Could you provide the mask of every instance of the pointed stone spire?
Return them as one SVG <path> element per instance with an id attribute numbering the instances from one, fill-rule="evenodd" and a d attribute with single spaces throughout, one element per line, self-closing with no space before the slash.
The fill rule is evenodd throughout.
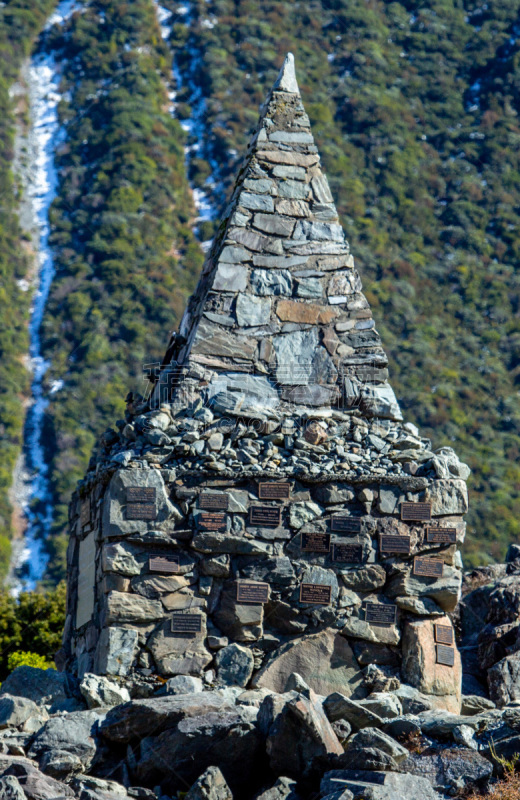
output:
<path id="1" fill-rule="evenodd" d="M 179 345 L 169 349 L 160 381 L 164 386 L 168 371 L 180 372 L 174 396 L 183 403 L 189 393 L 230 413 L 273 413 L 289 405 L 319 407 L 358 405 L 366 415 L 402 419 L 392 390 L 387 381 L 387 360 L 345 238 L 298 89 L 292 53 L 288 55 L 265 104 L 223 220 L 181 324 Z"/>

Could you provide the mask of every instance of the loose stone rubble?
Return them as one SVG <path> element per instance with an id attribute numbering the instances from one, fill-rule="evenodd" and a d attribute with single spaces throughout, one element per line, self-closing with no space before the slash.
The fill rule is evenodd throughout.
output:
<path id="1" fill-rule="evenodd" d="M 403 417 L 388 380 L 387 360 L 342 231 L 296 84 L 292 56 L 288 57 L 264 108 L 231 201 L 177 335 L 173 335 L 149 397 L 128 396 L 125 417 L 103 435 L 70 505 L 67 620 L 57 664 L 61 672 L 22 667 L 12 673 L 0 688 L 0 800 L 180 798 L 191 800 L 305 800 L 318 797 L 330 800 L 440 800 L 472 786 L 485 786 L 493 774 L 492 741 L 507 758 L 520 749 L 516 655 L 520 561 L 496 569 L 497 587 L 486 587 L 486 572 L 475 574 L 459 613 L 463 565 L 457 548 L 464 540 L 468 469 L 447 446 L 435 451 Z M 483 667 L 488 671 L 491 701 L 480 681 Z M 461 656 L 454 637 L 460 629 L 464 635 Z M 462 691 L 462 663 L 469 666 Z M 485 627 L 473 621 L 485 611 Z"/>

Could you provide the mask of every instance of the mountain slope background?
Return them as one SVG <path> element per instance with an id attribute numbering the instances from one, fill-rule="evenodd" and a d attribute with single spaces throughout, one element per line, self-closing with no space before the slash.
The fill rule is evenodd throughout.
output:
<path id="1" fill-rule="evenodd" d="M 170 13 L 170 36 L 162 42 L 152 0 L 86 2 L 51 43 L 63 61 L 67 98 L 60 109 L 67 136 L 57 155 L 61 187 L 51 215 L 57 272 L 43 326 L 44 354 L 51 362 L 47 381 L 64 380 L 63 389 L 51 398 L 44 431 L 56 510 L 52 535 L 50 581 L 62 575 L 68 496 L 85 468 L 96 437 L 122 413 L 127 390 L 143 391 L 142 365 L 160 359 L 202 263 L 201 241 L 212 236 L 212 222 L 197 224 L 188 182 L 210 195 L 218 219 L 261 105 L 287 50 L 294 51 L 301 90 L 337 205 L 391 362 L 391 380 L 407 420 L 415 422 L 436 446 L 452 445 L 473 470 L 465 556 L 469 564 L 501 557 L 508 542 L 520 534 L 520 331 L 519 327 L 520 95 L 520 0 L 439 0 L 428 5 L 357 0 L 315 0 L 257 3 L 252 0 L 162 1 Z M 171 116 L 165 88 L 172 83 L 171 60 L 179 83 L 174 120 Z M 190 121 L 198 144 L 185 163 L 183 121 Z"/>

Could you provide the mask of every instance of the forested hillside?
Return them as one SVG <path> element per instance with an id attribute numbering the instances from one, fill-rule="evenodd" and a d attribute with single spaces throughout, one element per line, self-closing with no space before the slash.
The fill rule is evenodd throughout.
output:
<path id="1" fill-rule="evenodd" d="M 66 98 L 60 109 L 67 136 L 56 154 L 61 186 L 52 214 L 56 275 L 44 321 L 44 354 L 51 364 L 45 380 L 65 382 L 48 407 L 45 434 L 56 512 L 51 541 L 51 580 L 62 574 L 68 496 L 85 469 L 97 435 L 121 416 L 127 390 L 143 390 L 142 365 L 160 358 L 203 261 L 193 230 L 195 213 L 188 183 L 211 190 L 215 205 L 221 210 L 261 104 L 288 49 L 295 53 L 300 86 L 343 222 L 391 362 L 391 380 L 408 420 L 416 422 L 437 447 L 449 443 L 473 469 L 467 559 L 478 561 L 503 554 L 506 543 L 520 534 L 519 288 L 520 128 L 519 0 L 435 0 L 427 5 L 356 0 L 264 0 L 198 0 L 162 3 L 172 12 L 172 36 L 162 43 L 153 0 L 89 0 L 50 41 L 63 66 Z M 7 202 L 1 209 L 4 233 L 2 290 L 12 299 L 1 344 L 7 377 L 0 383 L 8 451 L 2 462 L 2 503 L 21 430 L 21 412 L 12 388 L 13 374 L 20 392 L 20 373 L 13 368 L 26 349 L 23 299 L 12 283 L 26 268 L 12 212 L 12 187 Z M 6 92 L 28 43 L 52 3 L 31 4 L 31 22 L 20 39 L 20 52 L 10 53 L 3 32 L 1 92 Z M 166 91 L 173 57 L 182 83 L 175 103 L 179 119 L 190 119 L 203 147 L 184 165 L 185 134 L 170 113 Z M 9 139 L 2 121 L 1 181 L 8 183 Z M 211 223 L 200 225 L 200 239 L 211 236 Z M 2 8 L 2 25 L 14 24 L 6 12 L 14 3 Z"/>
<path id="2" fill-rule="evenodd" d="M 9 563 L 12 510 L 8 499 L 15 463 L 22 445 L 24 416 L 23 399 L 29 388 L 29 375 L 22 365 L 28 351 L 29 341 L 27 330 L 28 316 L 31 294 L 22 289 L 18 282 L 27 277 L 31 262 L 31 251 L 19 225 L 17 213 L 20 188 L 13 175 L 12 162 L 14 151 L 15 114 L 21 125 L 27 124 L 28 109 L 19 96 L 10 97 L 10 89 L 18 77 L 23 60 L 28 56 L 34 41 L 54 5 L 54 0 L 15 0 L 1 5 L 0 12 L 0 276 L 0 301 L 1 313 L 0 336 L 0 576 L 4 576 Z"/>

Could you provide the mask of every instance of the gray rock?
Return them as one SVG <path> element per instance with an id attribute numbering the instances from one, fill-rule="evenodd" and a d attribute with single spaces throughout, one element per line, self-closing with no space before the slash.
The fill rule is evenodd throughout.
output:
<path id="1" fill-rule="evenodd" d="M 403 711 L 402 705 L 398 697 L 394 694 L 390 692 L 377 692 L 371 694 L 368 698 L 359 701 L 362 706 L 378 715 L 380 718 L 387 719 L 398 717 L 402 715 Z"/>
<path id="2" fill-rule="evenodd" d="M 286 237 L 290 237 L 295 226 L 295 221 L 289 217 L 282 216 L 277 214 L 270 214 L 256 213 L 254 217 L 253 223 L 255 227 L 266 233 L 279 235 Z"/>
<path id="3" fill-rule="evenodd" d="M 84 676 L 80 684 L 80 691 L 90 709 L 115 706 L 129 701 L 130 697 L 128 689 L 112 681 L 110 681 L 105 677 L 87 673 Z"/>
<path id="4" fill-rule="evenodd" d="M 255 194 L 243 191 L 240 195 L 239 200 L 239 205 L 250 210 L 254 210 L 272 212 L 274 211 L 274 204 L 273 199 L 269 196 Z"/>
<path id="5" fill-rule="evenodd" d="M 416 735 L 421 733 L 421 728 L 415 716 L 410 714 L 396 717 L 385 723 L 383 727 L 384 732 L 395 738 L 407 737 L 411 735 Z"/>
<path id="6" fill-rule="evenodd" d="M 39 705 L 45 705 L 51 714 L 60 711 L 76 711 L 85 707 L 78 690 L 78 682 L 76 678 L 69 674 L 50 669 L 45 670 L 27 666 L 21 666 L 12 671 L 1 685 L 0 696 L 9 695 L 30 699 Z"/>
<path id="7" fill-rule="evenodd" d="M 232 791 L 243 791 L 245 787 L 250 788 L 255 778 L 253 769 L 244 769 L 244 765 L 255 765 L 260 754 L 261 741 L 255 723 L 257 710 L 247 706 L 242 706 L 230 711 L 215 713 L 207 713 L 201 716 L 183 718 L 176 726 L 154 736 L 141 739 L 140 748 L 141 756 L 136 769 L 137 781 L 150 785 L 160 782 L 163 791 L 173 794 L 180 781 L 189 783 L 196 780 L 201 771 L 217 763 Z"/>
<path id="8" fill-rule="evenodd" d="M 203 683 L 200 678 L 186 675 L 178 675 L 167 680 L 160 694 L 175 695 L 181 695 L 199 693 L 203 691 Z"/>
<path id="9" fill-rule="evenodd" d="M 292 697 L 292 693 L 283 696 L 286 700 L 280 712 L 275 717 L 267 735 L 266 750 L 272 771 L 277 775 L 284 775 L 300 779 L 311 775 L 315 760 L 342 754 L 343 750 L 328 720 L 316 695 L 311 690 L 309 698 L 299 693 Z"/>
<path id="10" fill-rule="evenodd" d="M 35 702 L 27 698 L 15 696 L 3 693 L 0 697 L 0 729 L 21 727 L 31 716 L 39 716 L 41 710 Z"/>
<path id="11" fill-rule="evenodd" d="M 306 238 L 312 240 L 343 242 L 344 238 L 343 230 L 339 224 L 319 222 L 303 221 L 298 223 L 295 233 L 295 238 Z"/>
<path id="12" fill-rule="evenodd" d="M 298 800 L 296 781 L 286 777 L 279 777 L 272 787 L 262 792 L 256 796 L 255 800 Z"/>
<path id="13" fill-rule="evenodd" d="M 232 246 L 227 246 L 222 249 L 219 259 L 219 263 L 228 263 L 235 264 L 249 261 L 251 258 L 251 253 L 247 250 L 245 248 Z"/>
<path id="14" fill-rule="evenodd" d="M 22 788 L 24 793 L 23 798 L 29 800 L 66 800 L 66 798 L 73 798 L 75 795 L 70 786 L 57 781 L 48 775 L 43 774 L 37 767 L 34 762 L 26 758 L 0 755 L 0 773 L 3 779 L 9 776 L 14 776 Z M 19 799 L 15 795 L 15 800 Z"/>
<path id="15" fill-rule="evenodd" d="M 378 729 L 367 727 L 357 733 L 349 740 L 347 750 L 336 761 L 338 767 L 347 767 L 351 769 L 389 770 L 395 770 L 408 755 L 408 751 L 389 735 Z"/>
<path id="16" fill-rule="evenodd" d="M 297 280 L 296 293 L 298 297 L 309 299 L 320 299 L 323 295 L 323 286 L 319 278 L 308 277 L 310 278 L 300 278 Z"/>
<path id="17" fill-rule="evenodd" d="M 308 330 L 295 332 L 273 337 L 273 343 L 277 359 L 276 379 L 282 384 L 304 383 L 308 381 L 312 370 L 312 365 L 318 346 L 318 331 L 313 328 Z"/>
<path id="18" fill-rule="evenodd" d="M 473 695 L 462 695 L 461 714 L 471 716 L 493 709 L 496 707 L 494 702 L 484 697 Z"/>
<path id="19" fill-rule="evenodd" d="M 302 502 L 291 502 L 289 520 L 290 526 L 296 529 L 300 529 L 305 524 L 321 516 L 322 510 L 319 505 L 312 501 L 306 501 Z"/>
<path id="20" fill-rule="evenodd" d="M 172 634 L 170 618 L 166 617 L 155 629 L 147 641 L 147 647 L 152 656 L 160 674 L 164 676 L 168 676 L 182 674 L 201 675 L 212 660 L 212 654 L 205 648 L 206 628 L 206 618 L 201 613 L 201 631 L 189 637 Z"/>
<path id="21" fill-rule="evenodd" d="M 220 373 L 216 378 L 212 380 L 208 388 L 207 396 L 210 403 L 218 397 L 222 404 L 222 395 L 225 394 L 228 402 L 237 412 L 244 413 L 262 411 L 276 408 L 280 402 L 277 390 L 269 380 L 262 376 L 257 376 L 240 373 Z"/>
<path id="22" fill-rule="evenodd" d="M 142 737 L 150 736 L 176 726 L 180 721 L 189 717 L 197 717 L 205 714 L 230 711 L 231 707 L 228 700 L 219 692 L 208 691 L 202 692 L 162 696 L 156 696 L 144 699 L 138 699 L 111 709 L 99 727 L 100 736 L 114 743 L 127 744 Z"/>
<path id="23" fill-rule="evenodd" d="M 76 761 L 81 770 L 85 771 L 89 768 L 96 753 L 96 737 L 98 726 L 104 720 L 104 715 L 92 710 L 71 713 L 64 716 L 53 717 L 39 730 L 33 739 L 28 752 L 29 756 L 41 762 L 45 758 L 48 763 L 61 757 L 63 762 L 63 776 L 75 770 Z M 59 771 L 55 767 L 54 774 Z M 63 758 L 64 755 L 71 758 Z"/>
<path id="24" fill-rule="evenodd" d="M 164 613 L 162 605 L 159 600 L 151 600 L 139 595 L 116 591 L 112 591 L 106 597 L 106 613 L 105 620 L 107 625 L 122 623 L 129 623 L 150 622 L 161 618 Z"/>
<path id="25" fill-rule="evenodd" d="M 380 565 L 373 564 L 347 571 L 343 569 L 340 574 L 342 582 L 346 586 L 354 591 L 365 592 L 374 591 L 383 587 L 386 581 L 386 570 Z"/>
<path id="26" fill-rule="evenodd" d="M 431 512 L 433 516 L 461 515 L 466 513 L 468 509 L 468 497 L 466 484 L 464 480 L 456 479 L 450 480 L 438 480 L 430 482 L 425 492 L 425 501 L 431 502 L 432 506 Z"/>
<path id="27" fill-rule="evenodd" d="M 185 796 L 185 800 L 234 800 L 231 791 L 220 769 L 216 766 L 209 766 L 202 775 L 200 775 Z"/>
<path id="28" fill-rule="evenodd" d="M 246 686 L 250 679 L 253 671 L 254 663 L 254 657 L 250 649 L 234 643 L 219 650 L 215 658 L 215 662 L 217 666 L 217 673 L 219 681 L 225 684 L 233 686 Z"/>
<path id="29" fill-rule="evenodd" d="M 95 660 L 96 672 L 100 674 L 126 676 L 130 670 L 134 661 L 137 649 L 138 639 L 138 633 L 136 629 L 116 627 L 110 627 L 102 629 L 97 646 Z"/>
<path id="30" fill-rule="evenodd" d="M 17 778 L 9 775 L 0 778 L 0 800 L 26 800 L 26 796 Z"/>
<path id="31" fill-rule="evenodd" d="M 321 784 L 323 794 L 328 793 L 328 786 L 336 788 L 347 788 L 353 791 L 355 798 L 361 798 L 365 800 L 442 800 L 442 796 L 434 790 L 427 779 L 413 775 L 394 772 L 377 772 L 365 770 L 348 769 L 346 770 L 336 770 L 325 774 Z"/>
<path id="32" fill-rule="evenodd" d="M 152 528 L 159 529 L 162 524 L 171 524 L 170 520 L 181 519 L 180 511 L 171 503 L 160 470 L 130 470 L 120 469 L 112 476 L 103 507 L 103 534 L 105 538 L 124 536 L 128 534 L 139 533 L 145 533 Z M 126 520 L 126 489 L 135 487 L 156 488 L 156 516 L 152 523 L 142 520 Z"/>
<path id="33" fill-rule="evenodd" d="M 402 684 L 394 693 L 396 697 L 400 700 L 404 713 L 415 715 L 420 714 L 421 712 L 433 710 L 432 698 L 422 694 L 417 688 Z"/>
<path id="34" fill-rule="evenodd" d="M 269 324 L 271 313 L 271 301 L 269 297 L 264 298 L 253 295 L 239 294 L 236 305 L 236 310 L 238 325 L 242 327 L 249 327 Z"/>
<path id="35" fill-rule="evenodd" d="M 267 555 L 273 552 L 272 544 L 255 540 L 250 540 L 240 536 L 212 533 L 201 533 L 194 536 L 192 542 L 193 549 L 202 553 L 214 554 L 219 553 L 224 553 L 246 555 Z"/>
<path id="36" fill-rule="evenodd" d="M 253 292 L 258 295 L 268 296 L 273 295 L 292 295 L 292 281 L 290 272 L 284 269 L 283 270 L 273 271 L 254 269 L 251 275 L 251 284 Z"/>
<path id="37" fill-rule="evenodd" d="M 488 683 L 491 700 L 500 708 L 505 706 L 513 702 L 520 700 L 520 653 L 515 653 L 504 658 L 488 670 Z"/>
<path id="38" fill-rule="evenodd" d="M 279 183 L 278 192 L 280 197 L 296 200 L 303 200 L 307 198 L 309 194 L 309 188 L 308 184 L 295 180 L 289 179 Z"/>
<path id="39" fill-rule="evenodd" d="M 248 276 L 248 272 L 246 268 L 237 264 L 219 263 L 217 270 L 213 278 L 212 289 L 216 291 L 226 291 L 231 292 L 240 291 L 244 291 L 247 285 Z"/>
<path id="40" fill-rule="evenodd" d="M 401 596 L 427 597 L 435 601 L 443 611 L 454 611 L 460 597 L 462 582 L 462 575 L 460 571 L 448 565 L 444 565 L 443 577 L 435 579 L 412 575 L 411 569 L 390 578 L 386 591 L 387 596 L 393 598 Z"/>
<path id="41" fill-rule="evenodd" d="M 332 722 L 342 719 L 347 721 L 351 726 L 353 730 L 358 731 L 365 728 L 383 727 L 383 720 L 379 715 L 355 701 L 338 692 L 334 692 L 328 696 L 324 702 L 323 706 L 329 720 Z"/>
<path id="42" fill-rule="evenodd" d="M 493 774 L 493 764 L 482 755 L 469 748 L 459 748 L 455 749 L 444 749 L 432 754 L 409 754 L 402 767 L 408 774 L 419 775 L 427 779 L 435 789 L 445 792 L 460 789 L 461 786 L 465 788 L 483 786 Z"/>

